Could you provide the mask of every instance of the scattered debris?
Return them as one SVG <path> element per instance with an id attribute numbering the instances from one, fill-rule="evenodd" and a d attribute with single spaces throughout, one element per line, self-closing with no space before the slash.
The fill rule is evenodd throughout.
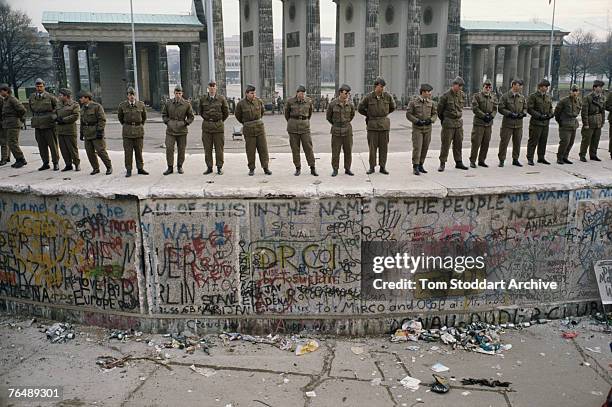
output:
<path id="1" fill-rule="evenodd" d="M 190 367 L 190 369 L 194 372 L 206 377 L 210 377 L 218 373 L 214 370 L 209 368 L 204 368 L 196 367 L 193 363 Z"/>
<path id="2" fill-rule="evenodd" d="M 48 340 L 49 340 L 53 343 L 61 342 L 65 342 L 75 338 L 75 333 L 72 325 L 65 323 L 55 323 L 44 331 Z"/>
<path id="3" fill-rule="evenodd" d="M 572 339 L 577 337 L 578 336 L 578 332 L 574 331 L 568 331 L 562 333 L 562 337 L 565 339 Z"/>
<path id="4" fill-rule="evenodd" d="M 125 367 L 126 362 L 131 359 L 131 355 L 128 355 L 121 358 L 116 358 L 112 356 L 99 356 L 96 361 L 96 364 L 100 366 L 104 369 L 110 370 L 116 367 Z"/>
<path id="5" fill-rule="evenodd" d="M 598 345 L 597 347 L 589 348 L 591 347 L 585 347 L 585 349 L 594 353 L 601 353 L 601 349 Z"/>
<path id="6" fill-rule="evenodd" d="M 411 390 L 418 390 L 419 386 L 421 382 L 420 380 L 409 376 L 405 376 L 400 382 L 404 388 Z"/>
<path id="7" fill-rule="evenodd" d="M 364 353 L 364 351 L 365 351 L 363 347 L 351 347 L 351 349 L 352 353 L 356 355 L 360 355 Z"/>
<path id="8" fill-rule="evenodd" d="M 299 356 L 316 351 L 319 347 L 319 343 L 315 340 L 313 339 L 309 339 L 308 341 L 302 342 L 297 343 L 296 346 L 295 355 Z"/>
<path id="9" fill-rule="evenodd" d="M 440 363 L 437 363 L 431 367 L 431 370 L 437 373 L 445 372 L 450 370 L 451 369 L 447 367 Z"/>
<path id="10" fill-rule="evenodd" d="M 381 385 L 382 379 L 380 378 L 375 378 L 370 381 L 372 382 L 370 382 L 372 386 L 377 386 Z"/>
<path id="11" fill-rule="evenodd" d="M 312 398 L 316 397 L 316 392 L 314 391 L 307 391 L 305 394 L 307 397 Z"/>
<path id="12" fill-rule="evenodd" d="M 439 375 L 433 374 L 434 379 L 434 383 L 432 383 L 431 387 L 431 391 L 440 394 L 444 394 L 450 391 L 450 387 L 446 378 Z"/>
<path id="13" fill-rule="evenodd" d="M 460 394 L 463 396 L 467 396 L 472 393 L 469 391 L 465 391 Z"/>
<path id="14" fill-rule="evenodd" d="M 497 380 L 492 381 L 487 379 L 481 379 L 469 378 L 467 379 L 462 379 L 461 381 L 462 385 L 479 385 L 489 387 L 503 387 L 508 388 L 511 384 L 511 382 L 501 382 Z"/>

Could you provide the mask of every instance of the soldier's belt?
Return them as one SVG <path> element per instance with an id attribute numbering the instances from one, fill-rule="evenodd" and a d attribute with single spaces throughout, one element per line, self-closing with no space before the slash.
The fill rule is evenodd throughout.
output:
<path id="1" fill-rule="evenodd" d="M 137 122 L 127 122 L 124 124 L 128 125 L 135 126 L 139 126 L 143 123 Z"/>
<path id="2" fill-rule="evenodd" d="M 93 127 L 97 126 L 97 123 L 91 123 L 93 124 L 85 123 L 81 123 L 83 126 L 88 127 Z"/>
<path id="3" fill-rule="evenodd" d="M 48 111 L 46 112 L 33 112 L 33 116 L 40 117 L 40 116 L 44 116 L 52 114 L 54 112 Z"/>
<path id="4" fill-rule="evenodd" d="M 212 122 L 214 123 L 223 121 L 220 119 L 204 119 L 204 121 L 208 122 Z"/>
<path id="5" fill-rule="evenodd" d="M 247 121 L 243 124 L 245 125 L 250 124 L 257 124 L 262 123 L 261 119 L 254 119 L 256 120 Z"/>
<path id="6" fill-rule="evenodd" d="M 309 119 L 308 116 L 291 116 L 290 118 L 298 120 L 307 120 Z"/>

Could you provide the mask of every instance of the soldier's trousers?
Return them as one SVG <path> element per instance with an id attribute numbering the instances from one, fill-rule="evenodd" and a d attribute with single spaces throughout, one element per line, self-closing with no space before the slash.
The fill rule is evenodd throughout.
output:
<path id="1" fill-rule="evenodd" d="M 529 125 L 529 135 L 527 147 L 527 160 L 533 160 L 536 150 L 537 148 L 537 153 L 538 159 L 545 159 L 546 148 L 549 130 L 549 126 L 535 126 Z"/>
<path id="2" fill-rule="evenodd" d="M 58 139 L 60 151 L 66 165 L 69 167 L 73 165 L 80 165 L 80 161 L 77 140 L 77 134 L 73 135 L 58 135 Z"/>
<path id="3" fill-rule="evenodd" d="M 504 161 L 506 158 L 507 150 L 510 140 L 512 140 L 512 160 L 518 160 L 520 155 L 520 151 L 522 136 L 522 127 L 516 128 L 512 128 L 502 127 L 500 133 L 500 141 L 499 148 L 498 157 L 500 161 Z"/>
<path id="4" fill-rule="evenodd" d="M 315 167 L 315 159 L 313 151 L 313 147 L 311 135 L 310 133 L 299 134 L 297 133 L 289 133 L 290 145 L 292 153 L 293 161 L 296 168 L 301 168 L 300 151 L 300 145 L 302 146 L 307 162 L 310 167 Z"/>
<path id="5" fill-rule="evenodd" d="M 471 137 L 471 153 L 469 159 L 471 163 L 482 163 L 486 161 L 492 133 L 492 126 L 482 126 L 474 125 L 472 130 Z"/>
<path id="6" fill-rule="evenodd" d="M 219 168 L 223 167 L 224 161 L 224 132 L 202 132 L 202 141 L 204 149 L 205 157 L 205 163 L 208 168 L 213 168 L 213 147 L 215 152 L 215 158 L 216 166 Z"/>
<path id="7" fill-rule="evenodd" d="M 126 170 L 132 171 L 133 160 L 133 156 L 135 156 L 136 166 L 138 170 L 144 169 L 144 162 L 142 153 L 143 151 L 144 139 L 142 136 L 137 138 L 123 138 L 124 158 L 125 166 Z"/>
<path id="8" fill-rule="evenodd" d="M 107 169 L 112 168 L 111 161 L 106 150 L 106 146 L 105 139 L 100 139 L 85 140 L 85 147 L 89 162 L 94 170 L 99 170 L 98 155 L 102 161 Z"/>
<path id="9" fill-rule="evenodd" d="M 611 159 L 612 157 L 612 137 L 610 137 L 609 140 L 609 152 L 611 155 Z M 609 124 L 609 134 L 612 135 L 612 119 Z M 611 112 L 610 114 L 612 114 Z"/>
<path id="10" fill-rule="evenodd" d="M 453 149 L 453 157 L 455 162 L 462 161 L 462 151 L 463 131 L 463 127 L 453 128 L 444 128 L 443 126 L 441 134 L 441 147 L 440 154 L 439 158 L 441 163 L 446 163 L 448 156 L 451 144 Z"/>
<path id="11" fill-rule="evenodd" d="M 583 126 L 581 133 L 582 138 L 580 148 L 580 156 L 585 157 L 587 152 L 589 152 L 590 159 L 597 156 L 597 151 L 601 135 L 601 128 L 593 129 L 589 128 L 585 129 Z"/>
<path id="12" fill-rule="evenodd" d="M 248 167 L 251 171 L 255 169 L 255 157 L 257 151 L 261 165 L 264 169 L 268 168 L 269 160 L 268 150 L 267 146 L 267 142 L 265 134 L 260 134 L 255 136 L 253 135 L 249 135 L 244 137 L 245 141 L 246 151 L 248 162 Z"/>
<path id="13" fill-rule="evenodd" d="M 10 152 L 8 140 L 8 132 L 4 129 L 0 128 L 0 159 L 5 162 L 8 162 L 10 159 Z"/>
<path id="14" fill-rule="evenodd" d="M 378 160 L 380 167 L 386 167 L 389 138 L 389 131 L 385 131 L 367 130 L 367 138 L 369 149 L 369 162 L 370 168 L 376 167 L 377 163 L 377 151 L 378 153 Z"/>
<path id="15" fill-rule="evenodd" d="M 20 128 L 11 128 L 3 130 L 6 132 L 9 148 L 11 153 L 15 158 L 17 160 L 24 160 L 24 156 L 22 151 L 19 145 L 19 140 Z"/>
<path id="16" fill-rule="evenodd" d="M 167 134 L 165 140 L 166 149 L 166 153 L 167 167 L 174 167 L 174 161 L 175 143 L 177 150 L 177 167 L 182 167 L 184 163 L 185 159 L 185 154 L 187 142 L 187 135 L 174 136 Z"/>
<path id="17" fill-rule="evenodd" d="M 575 140 L 576 132 L 576 128 L 559 127 L 559 136 L 560 140 L 557 155 L 557 159 L 568 159 L 570 151 L 573 146 Z"/>
<path id="18" fill-rule="evenodd" d="M 55 128 L 49 128 L 43 129 L 35 128 L 35 136 L 38 146 L 41 158 L 44 164 L 49 164 L 49 150 L 51 153 L 51 158 L 53 163 L 56 164 L 59 162 L 59 156 L 58 143 L 57 136 Z"/>
<path id="19" fill-rule="evenodd" d="M 422 127 L 413 126 L 412 131 L 412 165 L 423 165 L 427 154 L 431 139 L 432 130 L 432 126 L 420 126 Z"/>
<path id="20" fill-rule="evenodd" d="M 332 151 L 332 158 L 331 162 L 333 170 L 338 170 L 339 166 L 340 155 L 341 149 L 344 156 L 344 166 L 345 170 L 350 170 L 352 163 L 352 152 L 353 138 L 352 134 L 344 136 L 336 136 L 332 135 L 331 143 Z"/>

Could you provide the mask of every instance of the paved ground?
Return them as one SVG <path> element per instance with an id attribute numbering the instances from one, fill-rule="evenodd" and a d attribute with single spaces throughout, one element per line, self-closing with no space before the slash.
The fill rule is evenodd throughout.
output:
<path id="1" fill-rule="evenodd" d="M 65 343 L 50 343 L 42 332 L 41 324 L 49 325 L 52 321 L 37 321 L 31 324 L 28 320 L 0 313 L 0 385 L 5 389 L 12 386 L 63 386 L 63 401 L 52 403 L 24 403 L 0 397 L 0 405 L 113 406 L 218 406 L 222 407 L 339 406 L 407 406 L 594 407 L 600 407 L 612 384 L 610 342 L 612 337 L 585 317 L 575 329 L 580 333 L 575 340 L 562 339 L 560 333 L 565 327 L 559 321 L 506 332 L 501 340 L 514 346 L 502 355 L 493 356 L 453 349 L 439 343 L 390 343 L 387 337 L 351 338 L 317 337 L 321 346 L 317 351 L 301 356 L 267 345 L 234 341 L 225 343 L 215 335 L 206 337 L 213 344 L 208 355 L 198 348 L 193 355 L 179 349 L 163 349 L 157 351 L 155 346 L 171 340 L 160 335 L 143 334 L 137 343 L 134 338 L 124 341 L 109 338 L 109 330 L 86 326 L 76 326 L 76 338 Z M 442 396 L 428 391 L 432 380 L 431 366 L 438 361 L 451 369 L 443 375 L 450 379 L 451 391 Z M 460 380 L 467 377 L 492 379 L 512 382 L 509 389 L 462 386 Z M 132 355 L 126 366 L 105 370 L 96 365 L 96 359 L 104 354 L 118 358 Z M 408 375 L 420 379 L 422 384 L 416 392 L 403 388 L 399 381 Z M 357 356 L 350 347 L 362 347 L 365 352 Z M 203 375 L 192 370 L 191 365 L 202 369 Z M 417 352 L 406 348 L 411 345 L 419 345 Z M 306 392 L 314 392 L 317 397 L 307 397 Z"/>
<path id="2" fill-rule="evenodd" d="M 411 126 L 405 117 L 405 111 L 396 111 L 391 116 L 391 129 L 389 152 L 402 152 L 411 151 L 412 147 L 411 136 Z M 290 152 L 289 141 L 286 131 L 286 122 L 283 116 L 267 114 L 264 119 L 268 138 L 268 144 L 270 152 Z M 149 112 L 150 120 L 145 126 L 145 152 L 160 152 L 165 138 L 165 127 L 158 112 Z M 331 153 L 330 126 L 325 119 L 325 113 L 315 113 L 311 121 L 311 128 L 315 153 Z M 106 137 L 109 150 L 122 150 L 121 127 L 116 118 L 116 114 L 109 114 Z M 353 121 L 354 137 L 354 152 L 368 152 L 365 128 L 364 116 L 357 114 Z M 232 128 L 240 124 L 231 115 L 226 122 L 225 146 L 226 152 L 244 152 L 244 144 L 242 140 L 232 140 Z M 194 153 L 202 151 L 201 130 L 202 117 L 196 116 L 196 120 L 190 127 L 190 132 L 188 138 L 188 151 Z M 469 147 L 473 115 L 467 108 L 464 112 L 464 147 Z M 440 149 L 440 125 L 437 121 L 434 126 L 430 148 L 436 150 Z M 33 129 L 29 129 L 22 132 L 21 141 L 22 145 L 36 145 Z M 558 125 L 553 119 L 551 123 L 548 144 L 558 144 Z M 501 125 L 501 118 L 496 118 L 493 132 L 491 146 L 497 147 L 499 143 L 499 129 Z M 600 149 L 608 150 L 609 128 L 607 121 L 602 133 Z M 528 119 L 525 119 L 522 145 L 526 147 L 528 136 Z M 580 131 L 578 131 L 576 142 L 580 142 Z"/>

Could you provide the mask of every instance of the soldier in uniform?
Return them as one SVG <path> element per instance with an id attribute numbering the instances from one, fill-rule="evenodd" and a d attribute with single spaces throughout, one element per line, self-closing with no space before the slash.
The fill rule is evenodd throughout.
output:
<path id="1" fill-rule="evenodd" d="M 570 151 L 574 143 L 576 132 L 579 125 L 577 118 L 581 110 L 581 105 L 579 97 L 579 87 L 575 84 L 571 86 L 569 95 L 559 101 L 554 111 L 554 116 L 559 125 L 559 135 L 560 141 L 557 156 L 557 164 L 573 164 L 568 158 Z"/>
<path id="2" fill-rule="evenodd" d="M 19 100 L 13 96 L 10 87 L 6 84 L 0 84 L 0 96 L 4 99 L 2 109 L 2 128 L 8 140 L 9 149 L 14 158 L 15 156 L 16 162 L 10 166 L 16 168 L 20 168 L 26 165 L 27 163 L 19 146 L 19 135 L 23 120 L 26 113 L 26 110 Z"/>
<path id="3" fill-rule="evenodd" d="M 462 112 L 464 104 L 465 95 L 462 89 L 465 81 L 460 77 L 456 77 L 453 81 L 450 89 L 440 97 L 437 109 L 439 119 L 440 118 L 442 125 L 440 160 L 440 166 L 437 171 L 444 171 L 451 143 L 453 148 L 453 157 L 456 163 L 455 168 L 465 170 L 469 169 L 462 162 L 463 121 L 462 118 Z"/>
<path id="4" fill-rule="evenodd" d="M 105 113 L 103 107 L 96 102 L 92 101 L 92 93 L 87 91 L 80 94 L 81 111 L 80 132 L 80 139 L 85 141 L 85 147 L 88 159 L 93 169 L 90 174 L 94 175 L 100 172 L 98 159 L 98 155 L 106 167 L 106 175 L 112 174 L 112 166 L 111 161 L 106 150 L 106 145 L 104 137 L 104 133 L 106 121 Z"/>
<path id="5" fill-rule="evenodd" d="M 593 91 L 583 99 L 581 112 L 582 120 L 582 128 L 581 133 L 582 139 L 579 153 L 581 161 L 586 162 L 586 155 L 588 150 L 591 161 L 602 161 L 597 156 L 597 151 L 601 134 L 601 130 L 605 121 L 605 105 L 603 97 L 603 90 L 604 82 L 596 79 L 593 84 Z"/>
<path id="6" fill-rule="evenodd" d="M 312 176 L 318 176 L 315 167 L 315 160 L 310 130 L 310 121 L 313 111 L 313 104 L 311 99 L 305 95 L 306 89 L 303 85 L 299 85 L 296 92 L 296 96 L 288 99 L 284 114 L 287 121 L 287 131 L 289 135 L 291 149 L 294 163 L 296 170 L 294 175 L 299 176 L 301 172 L 300 149 L 300 145 L 302 145 L 307 162 L 311 170 Z"/>
<path id="7" fill-rule="evenodd" d="M 339 88 L 338 97 L 332 100 L 329 105 L 326 112 L 326 119 L 332 125 L 331 130 L 331 136 L 332 158 L 331 162 L 333 171 L 332 178 L 338 175 L 340 152 L 342 149 L 344 156 L 344 164 L 345 174 L 352 176 L 355 174 L 351 171 L 353 138 L 351 122 L 355 115 L 355 108 L 350 99 L 350 93 L 351 89 L 349 85 L 344 84 Z"/>
<path id="8" fill-rule="evenodd" d="M 184 173 L 183 166 L 187 141 L 188 127 L 194 120 L 194 116 L 191 104 L 183 98 L 183 91 L 181 86 L 177 85 L 174 90 L 174 98 L 166 102 L 162 109 L 162 118 L 167 127 L 165 140 L 166 150 L 167 169 L 162 175 L 168 175 L 173 173 L 175 143 L 177 147 L 177 171 L 180 175 Z"/>
<path id="9" fill-rule="evenodd" d="M 60 150 L 66 166 L 62 170 L 63 172 L 71 170 L 80 171 L 80 162 L 77 139 L 77 127 L 76 122 L 79 118 L 80 112 L 79 104 L 71 99 L 72 94 L 70 89 L 62 88 L 59 93 L 59 102 L 57 106 L 56 113 L 57 132 Z"/>
<path id="10" fill-rule="evenodd" d="M 550 83 L 547 79 L 542 79 L 538 84 L 538 90 L 529 96 L 527 104 L 527 112 L 531 115 L 529 126 L 529 135 L 527 153 L 528 164 L 534 166 L 534 155 L 537 147 L 537 153 L 538 157 L 537 162 L 548 165 L 550 164 L 545 158 L 546 149 L 549 130 L 549 120 L 553 117 L 552 98 L 547 94 Z"/>
<path id="11" fill-rule="evenodd" d="M 138 174 L 145 175 L 149 174 L 144 168 L 144 162 L 142 154 L 144 143 L 144 126 L 147 117 L 146 108 L 143 102 L 136 100 L 135 91 L 133 87 L 128 87 L 127 92 L 127 100 L 121 102 L 118 108 L 118 119 L 122 126 L 122 133 L 124 152 L 124 159 L 126 170 L 126 177 L 131 177 L 132 173 L 132 168 L 133 156 L 135 156 L 137 169 Z"/>
<path id="12" fill-rule="evenodd" d="M 264 124 L 262 120 L 264 113 L 264 105 L 262 100 L 256 97 L 256 88 L 251 84 L 246 87 L 245 97 L 237 104 L 235 117 L 243 126 L 243 132 L 248 162 L 249 176 L 253 176 L 255 167 L 255 153 L 258 153 L 261 165 L 266 175 L 271 175 L 272 173 L 268 168 L 269 162 L 269 158 Z"/>
<path id="13" fill-rule="evenodd" d="M 51 157 L 53 164 L 53 170 L 59 170 L 59 154 L 57 136 L 55 126 L 57 99 L 52 95 L 45 91 L 45 85 L 43 80 L 39 78 L 35 82 L 36 92 L 31 95 L 29 99 L 29 105 L 33 116 L 31 121 L 31 125 L 35 130 L 35 135 L 43 165 L 37 170 L 42 171 L 50 168 L 49 163 L 49 152 L 51 153 Z"/>
<path id="14" fill-rule="evenodd" d="M 410 101 L 406 113 L 406 117 L 412 124 L 412 142 L 413 148 L 412 155 L 413 173 L 418 176 L 421 173 L 427 173 L 423 166 L 431 139 L 432 125 L 437 116 L 437 110 L 435 102 L 432 101 L 431 96 L 433 88 L 428 84 L 422 84 L 420 87 L 420 94 Z"/>
<path id="15" fill-rule="evenodd" d="M 217 169 L 217 175 L 223 175 L 222 169 L 224 162 L 224 121 L 229 117 L 229 107 L 225 97 L 217 94 L 217 86 L 215 81 L 211 80 L 208 85 L 208 94 L 200 97 L 199 112 L 203 119 L 202 128 L 202 142 L 204 147 L 205 157 L 205 161 L 207 168 L 203 175 L 211 174 L 213 171 L 213 146 L 215 151 L 215 158 Z"/>
<path id="16" fill-rule="evenodd" d="M 499 167 L 503 167 L 510 139 L 512 139 L 512 164 L 519 167 L 523 167 L 519 160 L 523 126 L 522 118 L 526 117 L 527 102 L 521 92 L 523 85 L 523 81 L 519 79 L 514 79 L 511 84 L 511 89 L 506 93 L 502 95 L 498 108 L 499 113 L 503 116 L 502 125 L 500 133 L 500 142 L 498 155 L 499 161 Z"/>
<path id="17" fill-rule="evenodd" d="M 609 113 L 608 117 L 609 125 L 609 134 L 612 135 L 612 89 L 608 89 L 608 93 L 605 104 L 605 108 Z M 609 142 L 609 151 L 611 159 L 612 159 L 612 137 L 611 135 Z"/>
<path id="18" fill-rule="evenodd" d="M 496 95 L 492 91 L 492 80 L 486 79 L 483 84 L 482 91 L 475 94 L 472 98 L 472 110 L 474 114 L 474 119 L 471 137 L 471 143 L 470 166 L 472 168 L 479 166 L 487 168 L 486 159 L 491 138 L 493 122 L 497 112 L 497 107 L 498 103 Z"/>
<path id="19" fill-rule="evenodd" d="M 374 173 L 377 162 L 377 150 L 379 155 L 380 173 L 385 174 L 389 174 L 386 168 L 388 142 L 389 144 L 390 120 L 387 116 L 394 111 L 396 107 L 392 96 L 383 90 L 386 85 L 384 78 L 378 77 L 374 83 L 374 91 L 365 96 L 360 102 L 358 108 L 358 112 L 366 117 L 367 133 L 367 137 L 369 149 L 369 170 L 365 173 L 370 174 Z"/>

